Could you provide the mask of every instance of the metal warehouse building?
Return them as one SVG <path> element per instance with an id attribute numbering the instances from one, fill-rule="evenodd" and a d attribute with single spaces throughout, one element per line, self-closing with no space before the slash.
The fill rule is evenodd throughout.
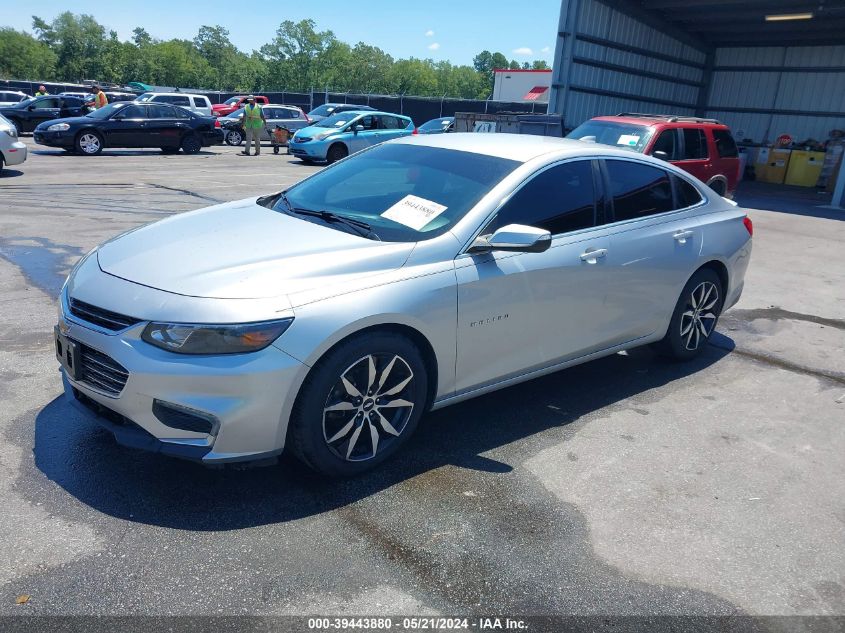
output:
<path id="1" fill-rule="evenodd" d="M 593 116 L 626 112 L 670 113 L 716 118 L 730 125 L 737 139 L 766 144 L 786 133 L 798 142 L 807 139 L 826 141 L 831 130 L 845 130 L 845 0 L 562 0 L 548 112 L 564 113 L 565 127 L 574 127 Z M 845 178 L 840 178 L 834 200 L 841 200 Z"/>

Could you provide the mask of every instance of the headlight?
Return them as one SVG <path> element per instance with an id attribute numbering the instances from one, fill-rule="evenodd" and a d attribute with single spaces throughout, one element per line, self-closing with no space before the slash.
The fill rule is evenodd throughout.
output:
<path id="1" fill-rule="evenodd" d="M 159 348 L 182 354 L 234 354 L 258 351 L 267 347 L 288 329 L 294 318 L 288 318 L 279 320 L 253 323 L 229 325 L 181 324 L 158 323 L 154 322 L 147 325 L 142 334 L 143 340 Z"/>
<path id="2" fill-rule="evenodd" d="M 59 123 L 51 125 L 47 128 L 47 131 L 55 132 L 58 131 L 65 131 L 69 129 L 69 124 L 65 123 Z"/>

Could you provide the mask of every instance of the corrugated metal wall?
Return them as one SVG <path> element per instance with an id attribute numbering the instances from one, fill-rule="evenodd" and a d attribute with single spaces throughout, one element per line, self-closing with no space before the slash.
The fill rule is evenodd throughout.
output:
<path id="1" fill-rule="evenodd" d="M 757 142 L 772 141 L 785 132 L 798 142 L 807 139 L 826 140 L 831 129 L 845 129 L 845 70 L 819 72 L 827 68 L 845 69 L 845 46 L 815 46 L 811 47 L 787 47 L 731 48 L 717 49 L 711 90 L 708 100 L 708 115 L 724 121 L 730 126 L 739 140 L 747 138 Z M 758 111 L 738 113 L 737 109 Z"/>
<path id="2" fill-rule="evenodd" d="M 682 35 L 671 35 L 632 16 L 608 0 L 562 0 L 560 32 L 555 55 L 555 71 L 549 112 L 564 112 L 566 126 L 572 128 L 592 117 L 630 111 L 694 115 L 697 109 L 729 124 L 738 140 L 772 141 L 785 132 L 798 141 L 810 138 L 825 140 L 832 129 L 845 129 L 845 46 L 721 48 L 711 53 L 713 69 L 709 91 L 705 95 L 708 53 L 685 42 Z M 574 19 L 577 4 L 577 21 L 567 27 L 566 16 Z M 575 31 L 574 44 L 565 30 Z M 572 52 L 565 52 L 567 41 Z"/>
<path id="3" fill-rule="evenodd" d="M 568 77 L 569 89 L 565 110 L 565 126 L 573 127 L 594 116 L 629 111 L 664 113 L 694 114 L 700 88 L 690 83 L 701 83 L 703 78 L 704 53 L 597 0 L 581 0 L 577 30 L 578 36 L 585 36 L 587 41 L 576 36 L 573 63 Z M 616 49 L 592 40 L 608 40 L 643 51 L 637 52 Z M 689 62 L 683 64 L 671 60 Z"/>

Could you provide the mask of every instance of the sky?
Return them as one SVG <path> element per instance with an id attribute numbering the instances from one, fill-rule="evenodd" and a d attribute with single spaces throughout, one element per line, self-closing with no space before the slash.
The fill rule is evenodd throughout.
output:
<path id="1" fill-rule="evenodd" d="M 353 45 L 359 41 L 377 46 L 396 58 L 417 57 L 470 65 L 474 56 L 482 50 L 498 51 L 521 62 L 544 58 L 551 66 L 561 0 L 527 0 L 520 3 L 501 0 L 428 0 L 424 1 L 390 0 L 296 0 L 278 3 L 285 9 L 275 12 L 267 9 L 273 2 L 242 0 L 187 2 L 168 0 L 143 0 L 136 2 L 75 0 L 70 4 L 65 0 L 40 0 L 36 2 L 9 2 L 0 14 L 0 25 L 31 32 L 33 14 L 48 21 L 69 8 L 75 13 L 91 15 L 108 29 L 114 29 L 122 40 L 129 39 L 134 28 L 140 25 L 158 39 L 193 39 L 201 25 L 222 25 L 230 31 L 230 39 L 240 49 L 248 52 L 271 40 L 279 24 L 285 20 L 314 19 L 319 31 L 332 30 L 339 39 Z"/>

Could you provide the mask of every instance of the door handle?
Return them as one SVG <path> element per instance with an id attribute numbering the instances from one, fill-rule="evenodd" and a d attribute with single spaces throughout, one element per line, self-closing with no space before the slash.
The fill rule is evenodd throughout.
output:
<path id="1" fill-rule="evenodd" d="M 595 264 L 597 261 L 597 259 L 605 257 L 607 253 L 607 249 L 595 249 L 586 251 L 579 256 L 581 260 L 590 264 Z"/>
<path id="2" fill-rule="evenodd" d="M 683 230 L 673 234 L 674 239 L 681 244 L 685 244 L 687 240 L 693 236 L 693 231 L 689 230 Z"/>

